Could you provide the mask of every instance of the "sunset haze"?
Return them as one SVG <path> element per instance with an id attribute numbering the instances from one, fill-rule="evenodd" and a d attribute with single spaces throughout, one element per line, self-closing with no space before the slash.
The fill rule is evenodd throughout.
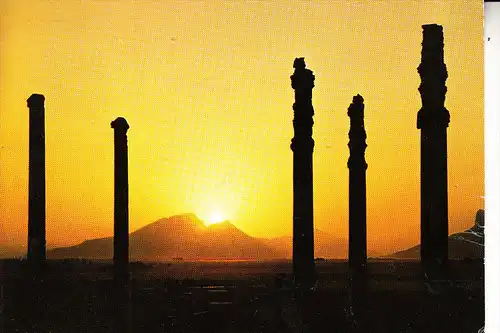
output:
<path id="1" fill-rule="evenodd" d="M 47 246 L 72 246 L 87 239 L 113 236 L 113 132 L 109 123 L 117 117 L 124 117 L 130 126 L 128 134 L 130 225 L 131 232 L 159 219 L 182 213 L 194 213 L 207 224 L 227 220 L 250 236 L 269 238 L 292 234 L 292 128 L 294 93 L 290 81 L 295 57 L 303 57 L 316 78 L 312 96 L 314 108 L 314 227 L 340 238 L 348 238 L 348 108 L 355 94 L 363 95 L 365 106 L 367 181 L 367 221 L 368 253 L 390 253 L 420 243 L 420 132 L 415 125 L 421 104 L 417 67 L 421 60 L 422 25 L 436 23 L 444 27 L 444 58 L 449 73 L 445 106 L 451 114 L 448 137 L 449 234 L 471 228 L 477 209 L 484 208 L 483 69 L 483 1 L 475 1 L 169 1 L 1 1 L 0 8 L 0 245 L 25 245 L 27 238 L 28 200 L 28 109 L 25 101 L 33 92 L 45 95 Z"/>

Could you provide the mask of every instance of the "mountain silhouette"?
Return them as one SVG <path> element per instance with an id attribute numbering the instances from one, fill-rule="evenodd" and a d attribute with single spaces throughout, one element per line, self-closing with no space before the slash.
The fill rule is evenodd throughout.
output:
<path id="1" fill-rule="evenodd" d="M 269 259 L 286 258 L 286 253 L 271 247 L 263 240 L 249 236 L 237 228 L 228 221 L 207 226 L 194 214 L 184 214 L 161 219 L 145 226 L 130 234 L 129 239 L 130 260 L 169 260 L 177 258 L 201 260 L 206 259 Z M 47 251 L 47 256 L 52 259 L 73 258 L 98 259 L 111 259 L 113 255 L 113 237 L 104 238 L 88 240 L 76 246 L 57 248 Z"/>
<path id="2" fill-rule="evenodd" d="M 484 210 L 481 209 L 477 211 L 474 224 L 470 229 L 457 233 L 453 234 L 448 237 L 448 253 L 450 259 L 479 259 L 484 258 Z M 406 259 L 416 259 L 420 258 L 420 245 L 417 245 L 408 249 L 384 256 L 385 258 Z"/>
<path id="3" fill-rule="evenodd" d="M 131 233 L 129 237 L 129 245 L 130 257 L 131 261 L 140 260 L 155 261 L 170 260 L 177 258 L 196 260 L 217 259 L 256 259 L 260 260 L 273 259 L 290 259 L 292 255 L 292 236 L 285 236 L 268 239 L 252 237 L 240 230 L 228 221 L 207 226 L 194 214 L 189 213 L 160 219 Z M 47 251 L 47 258 L 52 259 L 74 258 L 83 259 L 111 259 L 113 255 L 113 237 L 87 240 L 80 244 L 73 246 L 56 248 Z M 348 244 L 347 239 L 338 238 L 315 228 L 315 257 L 332 258 L 338 259 L 347 257 Z"/>
<path id="4" fill-rule="evenodd" d="M 180 258 L 198 260 L 209 259 L 290 259 L 292 255 L 292 236 L 284 236 L 268 239 L 251 237 L 240 230 L 228 221 L 207 226 L 194 214 L 183 214 L 157 220 L 129 234 L 130 260 L 171 260 L 175 258 Z M 480 209 L 476 215 L 475 224 L 467 230 L 449 236 L 449 259 L 484 258 L 484 210 Z M 47 258 L 52 259 L 74 258 L 87 259 L 111 259 L 113 255 L 113 237 L 102 238 L 87 240 L 75 246 L 54 248 L 47 251 Z M 319 229 L 314 229 L 315 257 L 319 257 L 335 259 L 346 259 L 348 251 L 348 240 L 333 236 Z M 380 257 L 384 258 L 405 259 L 420 259 L 420 244 L 410 248 Z M 26 253 L 26 248 L 9 247 L 1 246 L 0 251 L 0 258 L 23 257 Z M 373 252 L 371 257 L 376 256 Z"/>
<path id="5" fill-rule="evenodd" d="M 15 258 L 20 258 L 26 255 L 26 247 L 19 246 L 5 245 L 1 244 L 3 245 L 0 245 L 0 259 Z"/>
<path id="6" fill-rule="evenodd" d="M 348 252 L 348 240 L 338 237 L 336 237 L 319 229 L 314 229 L 314 256 L 318 257 L 334 259 L 343 259 L 347 258 Z M 293 236 L 280 236 L 282 237 L 273 238 L 266 241 L 270 246 L 282 252 L 286 253 L 286 258 L 292 258 L 292 246 Z"/>

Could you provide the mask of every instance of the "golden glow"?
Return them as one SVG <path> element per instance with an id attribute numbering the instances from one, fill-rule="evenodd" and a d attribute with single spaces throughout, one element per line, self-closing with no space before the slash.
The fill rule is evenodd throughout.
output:
<path id="1" fill-rule="evenodd" d="M 206 222 L 205 221 L 206 225 L 216 224 L 222 222 L 226 220 L 220 212 L 216 211 L 214 211 L 210 216 L 210 217 Z"/>
<path id="2" fill-rule="evenodd" d="M 421 59 L 422 24 L 437 23 L 444 26 L 445 60 L 448 71 L 446 105 L 451 115 L 448 137 L 450 233 L 471 227 L 476 210 L 483 207 L 484 184 L 483 101 L 483 1 L 154 1 L 131 1 L 1 0 L 0 13 L 0 243 L 25 244 L 27 236 L 28 153 L 28 111 L 25 100 L 35 91 L 46 96 L 47 245 L 70 245 L 88 238 L 111 236 L 113 231 L 113 133 L 109 123 L 120 115 L 129 122 L 130 231 L 164 217 L 191 211 L 207 222 L 216 211 L 251 236 L 270 237 L 292 233 L 292 153 L 289 147 L 292 131 L 294 94 L 290 81 L 295 57 L 303 56 L 316 77 L 313 93 L 314 116 L 314 226 L 344 239 L 348 234 L 348 107 L 354 94 L 361 94 L 365 101 L 365 125 L 367 132 L 367 214 L 369 251 L 388 252 L 419 243 L 420 187 L 420 132 L 416 127 L 417 113 L 421 106 L 417 68 Z"/>

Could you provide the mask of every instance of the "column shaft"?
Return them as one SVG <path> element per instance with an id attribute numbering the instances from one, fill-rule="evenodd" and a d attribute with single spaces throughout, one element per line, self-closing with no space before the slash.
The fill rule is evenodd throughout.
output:
<path id="1" fill-rule="evenodd" d="M 314 110 L 312 104 L 312 89 L 314 85 L 314 75 L 306 66 L 303 58 L 296 58 L 294 64 L 295 71 L 291 77 L 292 87 L 295 91 L 294 116 L 293 124 L 294 128 L 294 137 L 291 144 L 293 154 L 293 268 L 296 284 L 306 286 L 312 284 L 315 278 L 314 265 L 314 242 L 313 219 L 313 155 L 314 141 L 312 137 L 312 131 Z"/>
<path id="2" fill-rule="evenodd" d="M 363 98 L 359 95 L 353 97 L 353 103 L 349 106 L 348 115 L 350 117 L 351 125 L 349 135 L 350 140 L 348 145 L 350 150 L 350 156 L 348 161 L 349 175 L 349 264 L 351 268 L 362 268 L 366 266 L 367 255 L 366 236 L 366 174 L 367 164 L 365 160 L 365 150 L 367 146 L 365 142 L 366 138 L 366 132 L 364 126 L 364 109 Z"/>
<path id="3" fill-rule="evenodd" d="M 34 94 L 27 100 L 30 114 L 29 118 L 29 191 L 28 214 L 28 246 L 27 257 L 29 261 L 38 265 L 44 261 L 46 256 L 46 212 L 45 167 L 45 146 L 44 95 Z"/>
<path id="4" fill-rule="evenodd" d="M 114 130 L 114 152 L 115 156 L 114 175 L 114 245 L 113 260 L 115 272 L 115 277 L 119 282 L 128 283 L 129 243 L 129 227 L 128 204 L 128 158 L 127 137 L 126 133 L 129 127 L 124 118 L 118 118 L 110 124 Z"/>
<path id="5" fill-rule="evenodd" d="M 421 79 L 420 91 L 422 102 L 422 107 L 418 113 L 417 120 L 417 128 L 421 130 L 421 259 L 423 264 L 445 264 L 448 259 L 448 195 L 447 172 L 447 129 L 450 119 L 450 114 L 444 105 L 447 88 L 445 84 L 448 75 L 444 59 L 443 27 L 435 24 L 423 25 L 422 60 L 418 68 Z"/>

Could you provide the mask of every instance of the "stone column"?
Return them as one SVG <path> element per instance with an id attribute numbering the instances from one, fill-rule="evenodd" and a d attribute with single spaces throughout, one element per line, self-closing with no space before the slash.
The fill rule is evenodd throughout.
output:
<path id="1" fill-rule="evenodd" d="M 26 288 L 26 292 L 21 293 L 18 301 L 23 303 L 23 314 L 26 325 L 35 330 L 43 330 L 43 326 L 45 321 L 45 289 L 43 284 L 44 276 L 46 253 L 46 193 L 45 170 L 45 135 L 44 96 L 40 94 L 32 94 L 27 100 L 27 105 L 29 109 L 29 173 L 28 188 L 29 192 L 28 197 L 28 234 L 27 267 L 24 284 Z"/>
<path id="2" fill-rule="evenodd" d="M 348 115 L 350 118 L 349 144 L 350 156 L 348 160 L 349 176 L 349 264 L 351 268 L 362 268 L 366 266 L 367 255 L 366 236 L 366 174 L 367 164 L 365 160 L 366 138 L 366 132 L 364 126 L 364 109 L 363 98 L 359 94 L 353 97 L 353 101 L 348 108 Z"/>
<path id="3" fill-rule="evenodd" d="M 46 212 L 45 169 L 45 145 L 44 96 L 39 94 L 32 94 L 27 100 L 27 105 L 29 109 L 29 184 L 28 221 L 28 245 L 27 258 L 33 268 L 41 268 L 46 257 Z"/>
<path id="4" fill-rule="evenodd" d="M 417 114 L 417 128 L 421 130 L 421 260 L 424 265 L 431 264 L 441 265 L 447 262 L 448 256 L 448 206 L 447 161 L 447 128 L 450 121 L 450 114 L 444 105 L 447 88 L 445 84 L 448 75 L 444 59 L 443 27 L 435 24 L 423 25 L 422 59 L 418 69 L 421 79 L 421 83 L 419 89 L 422 101 L 422 107 Z"/>
<path id="5" fill-rule="evenodd" d="M 114 171 L 114 246 L 113 259 L 115 278 L 116 282 L 120 285 L 128 285 L 129 273 L 128 265 L 129 263 L 129 225 L 128 206 L 128 164 L 127 131 L 130 127 L 124 118 L 120 117 L 111 122 L 111 126 L 114 130 L 114 152 L 115 156 Z"/>
<path id="6" fill-rule="evenodd" d="M 293 153 L 293 269 L 296 284 L 307 286 L 313 283 L 315 278 L 314 267 L 313 209 L 313 155 L 314 141 L 312 137 L 312 131 L 314 110 L 312 103 L 312 90 L 315 78 L 311 70 L 307 69 L 303 58 L 296 58 L 294 62 L 295 71 L 291 77 L 292 87 L 295 91 L 295 103 L 293 104 L 294 116 L 293 122 L 294 136 L 291 141 L 291 149 Z"/>

